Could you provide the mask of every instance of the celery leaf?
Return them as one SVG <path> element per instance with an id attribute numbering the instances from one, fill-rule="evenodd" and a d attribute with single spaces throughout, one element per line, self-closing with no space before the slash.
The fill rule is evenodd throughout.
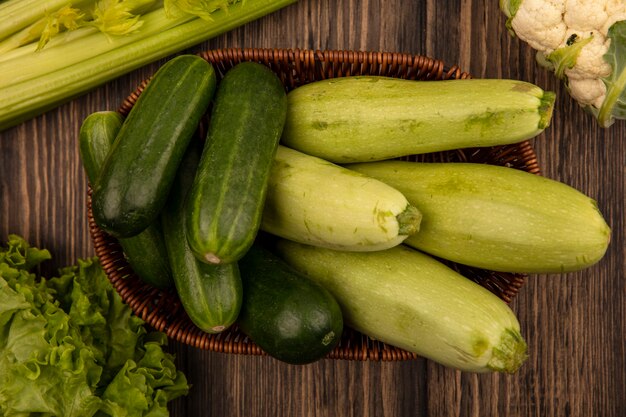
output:
<path id="1" fill-rule="evenodd" d="M 37 50 L 41 50 L 49 41 L 53 37 L 63 30 L 74 30 L 81 26 L 84 15 L 79 10 L 68 5 L 53 13 L 45 17 L 34 30 L 40 31 L 40 36 L 37 47 Z"/>
<path id="2" fill-rule="evenodd" d="M 187 14 L 199 17 L 208 21 L 213 21 L 212 14 L 218 10 L 223 10 L 227 11 L 229 6 L 239 1 L 240 0 L 164 0 L 164 7 L 169 16 L 179 16 L 182 14 Z"/>
<path id="3" fill-rule="evenodd" d="M 93 20 L 89 21 L 89 25 L 96 27 L 102 32 L 108 35 L 120 36 L 130 34 L 139 30 L 143 24 L 141 17 L 136 11 L 153 2 L 150 0 L 101 0 L 97 2 L 92 14 Z"/>

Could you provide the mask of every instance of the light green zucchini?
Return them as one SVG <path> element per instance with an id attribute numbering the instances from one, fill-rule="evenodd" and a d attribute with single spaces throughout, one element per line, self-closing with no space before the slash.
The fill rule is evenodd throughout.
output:
<path id="1" fill-rule="evenodd" d="M 382 251 L 364 253 L 329 250 L 280 239 L 276 245 L 277 254 L 293 267 L 331 292 L 341 307 L 345 323 L 356 330 L 375 339 L 420 355 L 444 365 L 465 371 L 478 372 L 496 371 L 514 373 L 526 359 L 527 346 L 520 333 L 520 325 L 515 315 L 506 303 L 489 291 L 430 257 L 403 245 Z"/>
<path id="2" fill-rule="evenodd" d="M 294 149 L 338 163 L 366 162 L 416 154 L 470 147 L 489 146 L 514 143 L 537 136 L 548 126 L 551 119 L 555 95 L 527 82 L 497 79 L 479 79 L 436 81 L 415 81 L 376 76 L 354 76 L 319 81 L 296 88 L 288 94 L 288 114 L 281 142 Z"/>
<path id="3" fill-rule="evenodd" d="M 406 244 L 436 256 L 463 264 L 497 271 L 537 273 L 558 273 L 583 269 L 597 263 L 604 255 L 610 242 L 610 229 L 599 210 L 595 201 L 573 188 L 560 182 L 519 170 L 493 165 L 465 163 L 418 163 L 399 161 L 386 161 L 349 165 L 351 169 L 378 179 L 400 190 L 424 215 L 420 232 L 406 240 Z"/>
<path id="4" fill-rule="evenodd" d="M 421 214 L 416 208 L 409 204 L 404 196 L 393 188 L 379 181 L 323 160 L 279 145 L 271 171 L 261 224 L 261 229 L 272 234 L 303 243 L 342 250 L 367 251 L 378 250 L 395 246 L 419 229 Z"/>

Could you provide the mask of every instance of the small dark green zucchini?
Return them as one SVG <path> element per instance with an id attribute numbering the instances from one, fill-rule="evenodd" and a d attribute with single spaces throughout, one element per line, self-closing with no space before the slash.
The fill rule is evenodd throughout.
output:
<path id="1" fill-rule="evenodd" d="M 252 244 L 259 228 L 267 189 L 268 178 L 286 115 L 286 94 L 283 86 L 276 74 L 263 65 L 246 61 L 228 71 L 217 88 L 206 141 L 197 175 L 191 191 L 188 209 L 188 225 L 190 245 L 199 260 L 210 263 L 227 263 L 236 261 L 242 257 Z"/>
<path id="2" fill-rule="evenodd" d="M 135 273 L 145 282 L 158 288 L 165 288 L 172 285 L 172 279 L 160 225 L 156 223 L 149 226 L 136 236 L 118 239 L 127 261 Z M 82 122 L 79 138 L 79 146 L 82 162 L 89 181 L 92 185 L 96 182 L 103 163 L 108 154 L 122 123 L 122 118 L 119 113 L 112 111 L 101 111 L 90 115 Z"/>
<path id="3" fill-rule="evenodd" d="M 181 55 L 169 61 L 159 69 L 139 97 L 122 126 L 115 142 L 104 164 L 93 194 L 93 215 L 97 223 L 103 230 L 116 237 L 130 237 L 139 233 L 156 220 L 166 200 L 177 169 L 201 117 L 205 114 L 215 89 L 216 79 L 213 67 L 206 60 L 194 55 Z"/>
<path id="4" fill-rule="evenodd" d="M 184 309 L 194 324 L 206 333 L 218 333 L 232 325 L 238 317 L 242 302 L 242 285 L 237 263 L 214 265 L 201 262 L 194 256 L 187 242 L 185 219 L 185 207 L 186 199 L 194 177 L 200 156 L 199 142 L 190 145 L 177 174 L 176 179 L 161 216 L 165 240 L 176 289 Z"/>
<path id="5" fill-rule="evenodd" d="M 239 262 L 244 291 L 244 299 L 238 323 L 243 332 L 247 335 L 269 355 L 279 360 L 293 364 L 304 364 L 313 362 L 326 356 L 336 345 L 340 339 L 343 328 L 343 317 L 338 303 L 328 291 L 299 273 L 257 242 Z"/>

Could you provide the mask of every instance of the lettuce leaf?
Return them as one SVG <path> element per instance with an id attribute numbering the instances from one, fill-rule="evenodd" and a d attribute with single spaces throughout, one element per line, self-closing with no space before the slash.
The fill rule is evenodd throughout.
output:
<path id="1" fill-rule="evenodd" d="M 15 235 L 9 235 L 8 240 L 8 246 L 4 250 L 0 250 L 0 264 L 5 264 L 9 267 L 15 268 L 16 272 L 25 271 L 29 271 L 43 261 L 51 259 L 50 251 L 44 249 L 32 248 L 22 237 Z"/>
<path id="2" fill-rule="evenodd" d="M 164 333 L 147 331 L 142 320 L 133 315 L 110 284 L 96 258 L 81 260 L 75 265 L 61 269 L 58 277 L 47 279 L 30 272 L 35 266 L 51 258 L 48 251 L 30 247 L 24 239 L 11 234 L 7 248 L 0 248 L 0 415 L 8 417 L 25 415 L 77 417 L 103 416 L 130 417 L 168 415 L 167 402 L 187 394 L 189 387 L 184 374 L 176 369 L 171 355 L 162 350 L 167 341 Z"/>
<path id="3" fill-rule="evenodd" d="M 616 22 L 609 28 L 607 36 L 611 40 L 609 48 L 604 57 L 605 61 L 611 65 L 612 71 L 610 75 L 603 80 L 607 88 L 605 100 L 596 115 L 601 126 L 608 127 L 612 125 L 616 119 L 626 119 L 626 20 Z"/>

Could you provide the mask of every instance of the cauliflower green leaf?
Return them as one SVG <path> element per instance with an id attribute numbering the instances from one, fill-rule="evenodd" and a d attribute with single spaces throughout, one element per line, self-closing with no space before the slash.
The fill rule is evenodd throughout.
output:
<path id="1" fill-rule="evenodd" d="M 597 113 L 597 117 L 601 126 L 608 127 L 613 124 L 616 119 L 626 119 L 626 21 L 620 21 L 615 23 L 609 28 L 607 37 L 611 40 L 609 48 L 603 58 L 612 66 L 612 72 L 608 77 L 602 78 L 607 88 L 606 96 L 601 107 Z"/>
<path id="2" fill-rule="evenodd" d="M 515 33 L 512 27 L 512 20 L 516 14 L 523 0 L 499 0 L 499 4 L 500 8 L 507 17 L 506 26 L 509 31 L 511 35 L 515 36 Z"/>
<path id="3" fill-rule="evenodd" d="M 575 65 L 582 49 L 586 45 L 594 38 L 590 37 L 582 39 L 573 34 L 568 41 L 566 46 L 557 49 L 545 57 L 550 64 L 549 67 L 556 75 L 560 79 L 565 79 L 565 70 L 573 68 Z"/>

